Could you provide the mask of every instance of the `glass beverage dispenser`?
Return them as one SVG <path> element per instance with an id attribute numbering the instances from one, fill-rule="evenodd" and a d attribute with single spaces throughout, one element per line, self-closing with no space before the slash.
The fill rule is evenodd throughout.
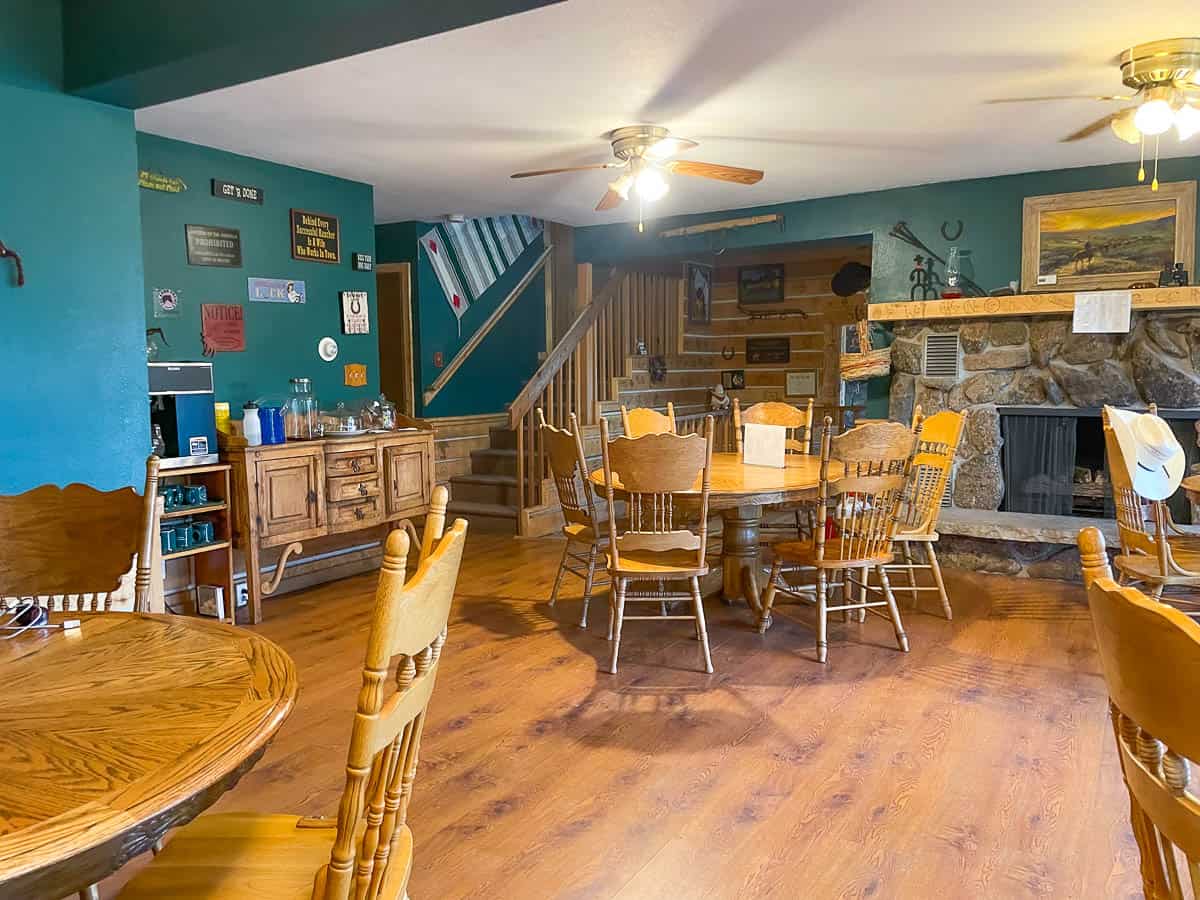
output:
<path id="1" fill-rule="evenodd" d="M 291 378 L 291 393 L 285 408 L 285 431 L 288 440 L 300 440 L 322 438 L 323 428 L 319 412 L 319 403 L 312 391 L 311 378 Z"/>

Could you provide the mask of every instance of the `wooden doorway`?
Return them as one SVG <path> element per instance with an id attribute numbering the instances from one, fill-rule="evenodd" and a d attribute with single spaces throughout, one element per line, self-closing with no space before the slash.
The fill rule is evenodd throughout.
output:
<path id="1" fill-rule="evenodd" d="M 411 267 L 409 263 L 388 263 L 376 265 L 377 293 L 377 310 L 381 389 L 397 406 L 400 411 L 410 416 L 415 415 L 414 384 L 414 341 L 411 288 Z"/>

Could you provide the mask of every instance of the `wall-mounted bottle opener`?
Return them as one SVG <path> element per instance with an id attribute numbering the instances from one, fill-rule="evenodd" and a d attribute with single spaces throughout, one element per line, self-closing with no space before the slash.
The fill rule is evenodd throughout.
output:
<path id="1" fill-rule="evenodd" d="M 16 286 L 21 288 L 25 283 L 23 265 L 22 261 L 18 253 L 6 247 L 4 243 L 0 240 L 0 259 L 9 258 L 14 260 L 16 267 Z"/>

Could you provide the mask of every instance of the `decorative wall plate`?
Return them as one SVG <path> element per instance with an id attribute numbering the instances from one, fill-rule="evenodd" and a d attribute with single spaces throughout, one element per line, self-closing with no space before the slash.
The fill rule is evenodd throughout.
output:
<path id="1" fill-rule="evenodd" d="M 331 337 L 323 337 L 318 344 L 318 354 L 323 361 L 330 362 L 337 358 L 339 350 L 336 340 Z"/>

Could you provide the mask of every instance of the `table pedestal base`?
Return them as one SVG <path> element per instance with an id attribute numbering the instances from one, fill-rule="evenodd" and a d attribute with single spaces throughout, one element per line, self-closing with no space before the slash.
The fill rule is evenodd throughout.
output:
<path id="1" fill-rule="evenodd" d="M 723 569 L 721 597 L 726 604 L 731 604 L 743 599 L 757 618 L 760 612 L 759 572 L 760 568 L 759 549 L 759 532 L 761 517 L 761 507 L 751 505 L 729 509 L 722 512 L 724 525 L 722 565 Z"/>

